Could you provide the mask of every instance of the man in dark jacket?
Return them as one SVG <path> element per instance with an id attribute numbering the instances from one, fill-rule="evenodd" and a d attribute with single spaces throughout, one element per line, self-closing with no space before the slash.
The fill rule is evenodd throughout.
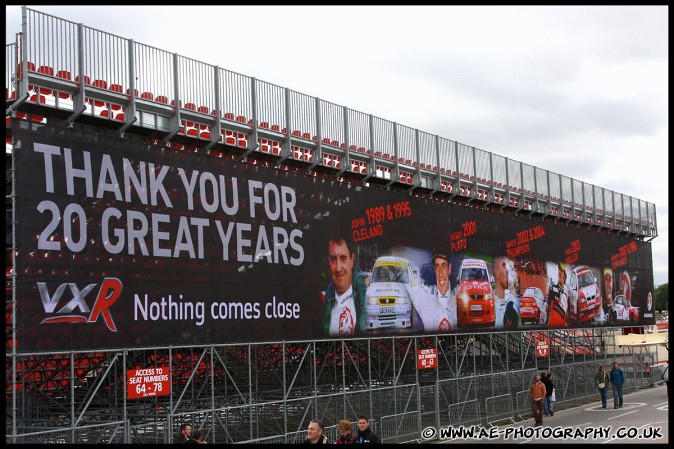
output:
<path id="1" fill-rule="evenodd" d="M 190 440 L 192 433 L 192 428 L 191 424 L 185 423 L 181 425 L 180 432 L 176 437 L 173 443 L 180 444 L 184 443 Z"/>
<path id="2" fill-rule="evenodd" d="M 549 371 L 547 374 L 542 372 L 541 375 L 541 381 L 545 385 L 546 389 L 546 396 L 544 402 L 544 416 L 554 416 L 554 409 L 553 411 L 554 403 L 552 402 L 552 398 L 553 390 L 554 386 L 551 380 L 551 374 Z"/>
<path id="3" fill-rule="evenodd" d="M 358 427 L 359 429 L 354 444 L 382 444 L 381 438 L 369 429 L 369 420 L 366 416 L 362 415 L 358 419 Z"/>
<path id="4" fill-rule="evenodd" d="M 614 409 L 621 408 L 623 405 L 623 386 L 625 382 L 625 376 L 623 371 L 619 367 L 618 362 L 614 361 L 612 365 L 612 369 L 609 374 L 609 379 L 613 387 L 614 405 Z"/>

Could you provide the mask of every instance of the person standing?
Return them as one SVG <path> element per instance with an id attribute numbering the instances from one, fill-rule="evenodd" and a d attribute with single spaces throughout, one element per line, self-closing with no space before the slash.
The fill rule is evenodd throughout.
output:
<path id="1" fill-rule="evenodd" d="M 509 288 L 509 275 L 507 258 L 503 256 L 495 256 L 493 259 L 492 268 L 494 275 L 495 284 L 494 291 L 495 315 L 495 326 L 498 330 L 502 328 L 507 329 L 516 328 L 519 324 L 519 302 Z"/>
<path id="2" fill-rule="evenodd" d="M 337 430 L 340 436 L 339 436 L 335 444 L 354 444 L 356 437 L 352 432 L 352 426 L 350 421 L 344 419 L 339 421 L 338 425 Z"/>
<path id="3" fill-rule="evenodd" d="M 609 376 L 606 372 L 603 366 L 600 366 L 597 374 L 595 378 L 595 382 L 598 389 L 600 393 L 602 405 L 602 408 L 607 408 L 608 391 L 607 387 L 609 383 Z"/>
<path id="4" fill-rule="evenodd" d="M 353 273 L 355 258 L 352 249 L 344 237 L 336 237 L 329 240 L 328 245 L 328 261 L 331 278 L 331 282 L 325 292 L 325 305 L 324 328 L 325 333 L 332 336 L 350 336 L 365 330 L 365 323 L 366 317 L 365 302 L 366 286 L 358 278 L 354 279 Z"/>
<path id="5" fill-rule="evenodd" d="M 185 423 L 181 425 L 180 432 L 176 437 L 173 443 L 180 444 L 184 443 L 190 440 L 192 433 L 192 428 L 191 424 Z"/>
<path id="6" fill-rule="evenodd" d="M 614 361 L 612 365 L 612 369 L 609 374 L 610 381 L 613 386 L 614 405 L 614 409 L 621 408 L 623 405 L 623 386 L 625 382 L 625 376 L 623 371 L 619 367 L 618 362 Z"/>
<path id="7" fill-rule="evenodd" d="M 358 422 L 357 424 L 359 429 L 354 444 L 383 444 L 382 439 L 372 431 L 369 427 L 369 420 L 366 416 L 362 415 L 358 417 Z"/>
<path id="8" fill-rule="evenodd" d="M 535 421 L 535 426 L 542 426 L 543 422 L 544 406 L 544 402 L 546 394 L 546 388 L 542 381 L 540 375 L 536 375 L 530 388 L 530 393 L 532 413 Z"/>
<path id="9" fill-rule="evenodd" d="M 307 428 L 307 437 L 304 442 L 304 444 L 328 444 L 328 439 L 324 432 L 324 426 L 322 422 L 317 419 L 312 419 Z"/>
<path id="10" fill-rule="evenodd" d="M 554 388 L 551 378 L 551 371 L 546 374 L 541 372 L 541 380 L 546 388 L 546 393 L 544 401 L 544 416 L 554 416 L 554 403 L 552 400 L 552 396 Z"/>
<path id="11" fill-rule="evenodd" d="M 436 281 L 436 285 L 431 288 L 430 294 L 424 295 L 411 295 L 414 307 L 424 325 L 424 330 L 430 332 L 449 332 L 457 329 L 457 314 L 456 297 L 452 292 L 449 276 L 451 271 L 451 265 L 447 252 L 440 250 L 434 250 L 432 259 Z"/>

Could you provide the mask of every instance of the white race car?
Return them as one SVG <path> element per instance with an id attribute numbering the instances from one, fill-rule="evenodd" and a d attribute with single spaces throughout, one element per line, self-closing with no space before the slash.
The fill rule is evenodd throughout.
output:
<path id="1" fill-rule="evenodd" d="M 412 326 L 413 304 L 410 295 L 410 291 L 418 286 L 420 282 L 419 271 L 405 258 L 393 256 L 382 256 L 375 261 L 366 295 L 367 299 L 366 308 L 367 315 L 366 322 L 366 329 L 393 328 L 408 328 Z"/>

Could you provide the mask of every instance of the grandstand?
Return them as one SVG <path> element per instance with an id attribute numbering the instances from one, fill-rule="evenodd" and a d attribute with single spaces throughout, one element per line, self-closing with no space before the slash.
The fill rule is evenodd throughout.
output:
<path id="1" fill-rule="evenodd" d="M 108 256 L 102 251 L 85 255 L 26 251 L 17 244 L 18 223 L 15 191 L 17 154 L 22 151 L 23 136 L 35 135 L 143 146 L 172 159 L 207 161 L 215 167 L 236 167 L 243 177 L 261 171 L 304 176 L 316 185 L 316 191 L 302 191 L 302 200 L 315 204 L 327 202 L 337 186 L 392 190 L 445 207 L 475 208 L 489 214 L 527 218 L 642 245 L 658 235 L 655 205 L 642 200 L 298 92 L 24 7 L 24 21 L 16 42 L 6 45 L 6 188 L 7 245 L 6 322 L 6 437 L 14 443 L 169 443 L 183 421 L 204 429 L 211 443 L 301 442 L 309 420 L 318 416 L 334 434 L 337 421 L 366 413 L 385 442 L 417 442 L 424 427 L 528 419 L 527 395 L 532 375 L 543 369 L 555 371 L 559 405 L 580 403 L 596 395 L 591 380 L 599 367 L 617 358 L 628 370 L 627 390 L 649 386 L 643 371 L 658 360 L 645 348 L 637 354 L 618 347 L 613 336 L 626 331 L 619 327 L 520 330 L 507 332 L 476 331 L 459 334 L 403 335 L 340 339 L 302 338 L 185 344 L 97 341 L 89 348 L 50 349 L 28 339 L 17 316 L 23 304 L 15 294 L 28 281 L 42 278 L 81 279 L 128 275 L 136 282 L 184 280 L 207 282 L 211 272 L 170 267 L 164 260 L 130 255 Z M 127 371 L 158 366 L 170 367 L 170 394 L 129 399 Z M 438 369 L 418 370 L 418 350 L 437 349 Z M 550 352 L 545 356 L 537 355 L 537 342 L 545 341 Z M 231 265 L 208 266 L 214 272 L 234 271 Z M 300 217 L 312 211 L 298 210 Z"/>

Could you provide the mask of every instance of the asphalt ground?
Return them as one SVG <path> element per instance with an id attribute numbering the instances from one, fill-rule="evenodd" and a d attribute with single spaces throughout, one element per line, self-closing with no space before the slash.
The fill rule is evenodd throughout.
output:
<path id="1" fill-rule="evenodd" d="M 559 407 L 554 409 L 554 416 L 544 417 L 543 426 L 534 427 L 534 419 L 491 427 L 472 426 L 435 429 L 431 428 L 424 429 L 422 436 L 428 436 L 434 433 L 436 440 L 432 441 L 421 439 L 422 443 L 449 444 L 616 444 L 669 444 L 669 403 L 665 384 L 625 394 L 623 408 L 613 409 L 613 394 L 609 392 L 607 409 L 602 408 L 599 393 L 597 393 L 596 401 L 580 406 L 568 408 Z"/>

